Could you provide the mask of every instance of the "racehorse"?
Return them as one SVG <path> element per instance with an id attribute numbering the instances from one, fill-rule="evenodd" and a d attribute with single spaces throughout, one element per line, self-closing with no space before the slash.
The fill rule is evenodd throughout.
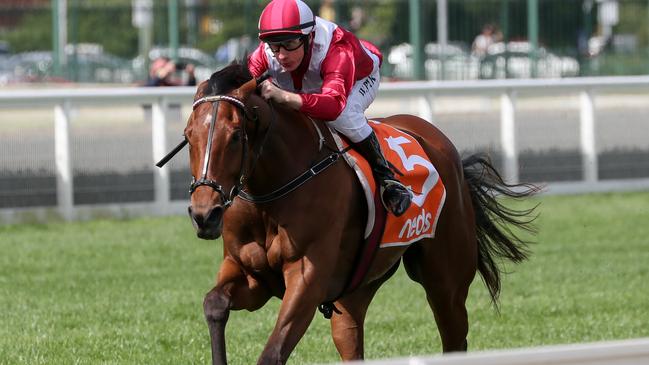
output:
<path id="1" fill-rule="evenodd" d="M 199 237 L 205 239 L 223 238 L 224 258 L 218 272 L 216 284 L 204 298 L 204 311 L 210 333 L 213 364 L 226 364 L 225 327 L 231 310 L 257 310 L 274 296 L 282 299 L 276 323 L 257 364 L 284 364 L 306 330 L 319 307 L 330 318 L 333 340 L 342 360 L 363 359 L 363 326 L 367 309 L 379 287 L 392 276 L 402 260 L 409 277 L 423 287 L 437 323 L 444 352 L 467 350 L 468 317 L 465 302 L 476 271 L 480 273 L 496 306 L 500 290 L 500 272 L 495 260 L 500 257 L 519 263 L 528 257 L 527 243 L 511 232 L 511 227 L 532 230 L 533 210 L 512 210 L 496 199 L 496 194 L 516 198 L 526 198 L 536 191 L 533 185 L 507 185 L 485 156 L 474 155 L 462 160 L 453 144 L 431 123 L 411 115 L 397 115 L 379 120 L 414 136 L 437 169 L 446 189 L 446 200 L 438 220 L 435 236 L 403 246 L 381 248 L 376 251 L 361 281 L 351 291 L 347 284 L 359 262 L 367 211 L 362 189 L 352 169 L 338 157 L 342 152 L 337 149 L 324 122 L 312 120 L 299 112 L 267 102 L 256 91 L 259 82 L 248 73 L 246 65 L 235 62 L 214 74 L 199 85 L 184 133 L 185 140 L 158 164 L 162 165 L 188 143 L 192 176 L 189 215 Z"/>

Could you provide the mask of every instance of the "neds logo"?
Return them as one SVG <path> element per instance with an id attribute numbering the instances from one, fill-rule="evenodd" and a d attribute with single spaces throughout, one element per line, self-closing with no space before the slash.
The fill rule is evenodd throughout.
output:
<path id="1" fill-rule="evenodd" d="M 432 213 L 427 213 L 425 209 L 422 209 L 420 214 L 417 216 L 407 220 L 403 226 L 399 234 L 400 240 L 406 233 L 406 238 L 410 238 L 416 235 L 418 236 L 427 231 L 431 228 Z"/>

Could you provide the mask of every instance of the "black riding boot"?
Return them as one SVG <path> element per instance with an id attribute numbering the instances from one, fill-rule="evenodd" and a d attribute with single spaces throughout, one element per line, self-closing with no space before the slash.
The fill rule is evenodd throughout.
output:
<path id="1" fill-rule="evenodd" d="M 378 139 L 373 131 L 368 137 L 354 145 L 355 149 L 368 161 L 373 172 L 375 178 L 380 185 L 381 199 L 386 209 L 396 216 L 402 215 L 410 205 L 412 196 L 410 192 L 404 185 L 397 181 L 383 154 Z"/>

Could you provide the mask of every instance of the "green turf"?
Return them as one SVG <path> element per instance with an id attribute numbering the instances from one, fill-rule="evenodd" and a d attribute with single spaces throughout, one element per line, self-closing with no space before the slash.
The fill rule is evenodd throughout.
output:
<path id="1" fill-rule="evenodd" d="M 209 339 L 202 312 L 202 297 L 210 287 L 221 258 L 221 242 L 197 240 L 187 218 L 175 217 L 44 225 L 0 226 L 0 364 L 176 364 L 207 363 L 209 359 Z M 500 315 L 492 309 L 486 290 L 478 278 L 473 285 L 468 303 L 470 318 L 469 346 L 471 350 L 493 349 L 641 337 L 649 335 L 649 193 L 542 197 L 538 224 L 540 231 L 531 261 L 507 269 L 513 272 L 504 278 Z M 378 358 L 439 353 L 441 343 L 421 289 L 400 270 L 379 292 L 369 311 L 366 326 L 366 357 Z M 232 364 L 251 364 L 255 362 L 274 323 L 279 301 L 275 299 L 258 312 L 232 312 L 227 330 L 229 359 Z M 329 323 L 318 314 L 290 359 L 295 364 L 337 361 L 338 357 L 329 335 Z"/>

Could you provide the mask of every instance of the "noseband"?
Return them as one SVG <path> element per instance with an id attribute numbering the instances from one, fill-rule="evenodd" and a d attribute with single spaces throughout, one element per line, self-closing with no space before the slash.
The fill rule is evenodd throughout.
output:
<path id="1" fill-rule="evenodd" d="M 246 112 L 245 105 L 242 101 L 235 97 L 226 95 L 216 95 L 203 97 L 195 101 L 192 106 L 194 111 L 200 105 L 207 102 L 212 103 L 212 114 L 209 128 L 207 144 L 205 152 L 203 166 L 200 178 L 197 180 L 193 177 L 189 188 L 190 196 L 199 187 L 204 185 L 210 187 L 220 194 L 222 206 L 227 209 L 232 203 L 234 198 L 237 196 L 245 182 L 244 166 L 247 160 L 248 144 L 248 137 L 246 131 L 246 122 L 241 123 L 242 127 L 242 157 L 239 171 L 239 175 L 234 185 L 227 195 L 222 186 L 214 180 L 207 178 L 209 164 L 213 140 L 213 135 L 220 101 L 224 101 L 228 102 L 240 110 L 246 120 L 257 120 L 256 113 L 251 119 Z"/>

